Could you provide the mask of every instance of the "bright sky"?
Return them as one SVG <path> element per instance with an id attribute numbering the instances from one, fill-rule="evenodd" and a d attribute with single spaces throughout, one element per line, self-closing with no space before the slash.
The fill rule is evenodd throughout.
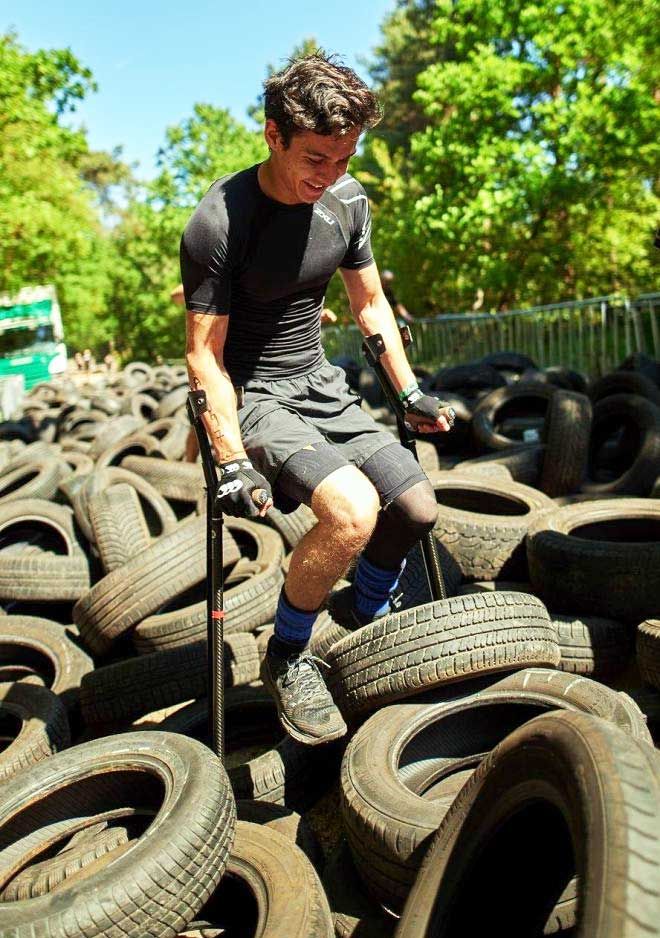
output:
<path id="1" fill-rule="evenodd" d="M 153 176 L 155 153 L 163 141 L 165 126 L 177 123 L 189 115 L 195 102 L 202 101 L 228 108 L 238 119 L 246 119 L 246 108 L 256 101 L 268 64 L 282 65 L 296 44 L 312 35 L 323 49 L 341 54 L 346 64 L 368 79 L 363 61 L 379 41 L 381 21 L 395 6 L 395 0 L 335 0 L 319 4 L 295 0 L 233 0 L 198 0 L 194 4 L 169 0 L 115 0 L 105 5 L 84 0 L 22 0 L 9 11 L 0 3 L 0 33 L 14 27 L 20 43 L 29 49 L 70 47 L 79 60 L 92 71 L 100 89 L 80 105 L 73 121 L 86 125 L 92 149 L 109 149 L 122 144 L 126 161 L 139 161 L 139 176 Z"/>

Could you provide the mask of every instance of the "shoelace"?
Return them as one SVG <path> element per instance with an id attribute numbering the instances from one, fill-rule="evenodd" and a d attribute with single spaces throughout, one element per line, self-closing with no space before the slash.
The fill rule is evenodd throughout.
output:
<path id="1" fill-rule="evenodd" d="M 300 690 L 300 701 L 305 702 L 317 691 L 317 680 L 323 683 L 318 664 L 330 669 L 329 665 L 321 659 L 309 654 L 288 659 L 286 672 L 282 682 L 283 686 L 288 686 L 296 682 Z"/>

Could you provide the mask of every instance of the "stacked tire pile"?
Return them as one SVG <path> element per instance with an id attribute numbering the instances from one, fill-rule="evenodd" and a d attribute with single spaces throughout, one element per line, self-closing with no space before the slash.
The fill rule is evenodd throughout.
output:
<path id="1" fill-rule="evenodd" d="M 611 936 L 660 934 L 660 759 L 653 741 L 660 713 L 660 394 L 655 363 L 639 358 L 591 384 L 567 369 L 537 369 L 529 359 L 509 353 L 422 379 L 428 387 L 456 403 L 458 432 L 419 445 L 441 509 L 434 529 L 449 598 L 431 603 L 419 547 L 406 559 L 401 610 L 352 633 L 321 613 L 311 643 L 350 729 L 340 746 L 304 747 L 283 735 L 258 675 L 288 555 L 315 520 L 305 507 L 287 516 L 271 510 L 266 524 L 225 519 L 226 771 L 208 749 L 206 731 L 205 526 L 201 467 L 183 461 L 187 432 L 184 373 L 135 363 L 106 387 L 39 386 L 13 421 L 0 426 L 0 762 L 0 936 L 276 936 L 301 938 L 488 934 Z M 368 390 L 368 373 L 355 379 Z"/>

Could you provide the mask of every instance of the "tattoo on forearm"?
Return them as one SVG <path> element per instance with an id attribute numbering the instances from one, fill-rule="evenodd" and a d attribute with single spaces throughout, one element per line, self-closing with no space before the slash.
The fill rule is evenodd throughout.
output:
<path id="1" fill-rule="evenodd" d="M 219 441 L 223 439 L 225 435 L 222 431 L 220 427 L 219 421 L 217 416 L 210 406 L 207 411 L 207 412 L 211 426 L 210 429 L 211 436 L 215 439 Z"/>

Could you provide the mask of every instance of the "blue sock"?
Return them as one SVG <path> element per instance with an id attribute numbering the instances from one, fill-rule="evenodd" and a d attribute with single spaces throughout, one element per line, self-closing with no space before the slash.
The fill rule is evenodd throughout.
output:
<path id="1" fill-rule="evenodd" d="M 282 657 L 301 652 L 307 644 L 311 635 L 313 625 L 318 615 L 318 610 L 310 611 L 299 610 L 288 601 L 283 588 L 280 593 L 274 624 L 274 636 L 273 651 Z"/>
<path id="2" fill-rule="evenodd" d="M 389 599 L 392 592 L 397 586 L 405 564 L 405 559 L 397 570 L 384 570 L 374 565 L 362 555 L 358 561 L 353 582 L 353 589 L 355 600 L 355 608 L 359 615 L 369 620 L 386 613 L 390 610 Z"/>

